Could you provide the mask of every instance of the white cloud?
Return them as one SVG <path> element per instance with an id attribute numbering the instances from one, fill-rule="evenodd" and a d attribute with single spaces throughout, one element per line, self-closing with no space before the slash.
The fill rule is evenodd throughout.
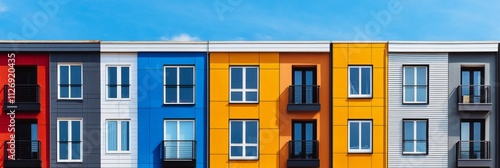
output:
<path id="1" fill-rule="evenodd" d="M 161 40 L 176 41 L 200 41 L 200 39 L 198 37 L 189 35 L 190 34 L 184 33 L 180 33 L 182 34 L 176 35 L 170 38 L 166 36 L 161 37 Z"/>

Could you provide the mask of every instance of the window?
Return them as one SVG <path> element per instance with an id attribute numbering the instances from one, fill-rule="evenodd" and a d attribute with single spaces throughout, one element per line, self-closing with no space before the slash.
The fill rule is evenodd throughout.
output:
<path id="1" fill-rule="evenodd" d="M 428 144 L 427 136 L 428 132 L 427 127 L 427 120 L 403 120 L 403 154 L 426 154 L 427 152 L 427 142 Z"/>
<path id="2" fill-rule="evenodd" d="M 106 86 L 107 90 L 107 98 L 110 99 L 127 99 L 131 97 L 129 97 L 130 89 L 130 67 L 128 66 L 107 66 L 107 81 Z"/>
<path id="3" fill-rule="evenodd" d="M 258 121 L 252 120 L 231 120 L 230 123 L 230 159 L 239 160 L 251 160 L 258 159 Z"/>
<path id="4" fill-rule="evenodd" d="M 194 104 L 195 94 L 195 79 L 194 66 L 164 66 L 164 104 Z"/>
<path id="5" fill-rule="evenodd" d="M 130 149 L 130 134 L 129 136 L 130 130 L 130 125 L 128 120 L 109 120 L 106 122 L 107 130 L 107 152 L 128 152 Z"/>
<path id="6" fill-rule="evenodd" d="M 258 103 L 258 90 L 259 76 L 258 71 L 259 71 L 258 67 L 230 67 L 230 102 L 237 103 Z"/>
<path id="7" fill-rule="evenodd" d="M 82 120 L 58 120 L 57 123 L 57 162 L 82 162 Z"/>
<path id="8" fill-rule="evenodd" d="M 164 159 L 170 159 L 174 160 L 181 159 L 194 159 L 195 153 L 193 149 L 195 148 L 195 128 L 193 120 L 165 120 L 164 125 L 164 155 Z"/>
<path id="9" fill-rule="evenodd" d="M 424 104 L 428 103 L 427 95 L 428 85 L 427 75 L 428 76 L 427 66 L 403 66 L 403 103 L 409 103 L 407 104 L 416 103 L 424 103 Z"/>
<path id="10" fill-rule="evenodd" d="M 372 121 L 362 120 L 358 121 L 349 121 L 348 129 L 349 137 L 348 135 L 349 150 L 348 148 L 349 153 L 371 153 L 372 151 Z"/>
<path id="11" fill-rule="evenodd" d="M 80 64 L 61 64 L 59 65 L 58 66 L 58 98 L 61 99 L 81 99 L 82 97 L 82 93 L 83 89 L 82 84 L 83 79 L 82 78 L 82 65 Z"/>
<path id="12" fill-rule="evenodd" d="M 352 98 L 367 98 L 372 97 L 372 67 L 370 66 L 349 66 L 349 70 L 348 74 L 349 78 L 349 97 Z"/>

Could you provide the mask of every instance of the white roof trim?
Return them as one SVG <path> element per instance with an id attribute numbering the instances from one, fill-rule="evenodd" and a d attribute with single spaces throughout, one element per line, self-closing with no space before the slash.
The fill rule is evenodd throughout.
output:
<path id="1" fill-rule="evenodd" d="M 213 41 L 209 41 L 209 52 L 330 52 L 330 41 Z"/>
<path id="2" fill-rule="evenodd" d="M 422 41 L 418 42 L 410 41 L 412 42 L 400 41 L 396 41 L 394 42 L 390 41 L 388 47 L 388 52 L 498 52 L 498 42 L 489 42 L 485 41 L 471 42 L 473 41 L 465 42 L 456 41 L 446 42 L 426 42 Z"/>
<path id="3" fill-rule="evenodd" d="M 134 41 L 102 41 L 101 44 L 101 52 L 207 52 L 208 47 L 206 42 L 180 42 L 174 41 L 176 42 L 168 41 L 144 41 L 140 42 Z"/>

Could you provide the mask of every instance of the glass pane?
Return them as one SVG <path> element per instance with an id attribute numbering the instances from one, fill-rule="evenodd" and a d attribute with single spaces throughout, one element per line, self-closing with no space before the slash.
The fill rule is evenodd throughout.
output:
<path id="1" fill-rule="evenodd" d="M 231 94 L 231 101 L 242 101 L 242 92 L 232 91 Z"/>
<path id="2" fill-rule="evenodd" d="M 73 66 L 69 67 L 72 69 L 70 69 L 71 75 L 71 84 L 82 84 L 81 79 L 82 72 L 81 71 L 81 66 Z"/>
<path id="3" fill-rule="evenodd" d="M 246 101 L 257 101 L 257 92 L 246 92 Z"/>
<path id="4" fill-rule="evenodd" d="M 121 97 L 124 98 L 129 98 L 130 87 L 128 86 L 123 86 L 122 84 L 121 89 Z"/>
<path id="5" fill-rule="evenodd" d="M 192 141 L 181 141 L 183 142 L 179 142 L 178 145 L 179 158 L 184 158 L 189 159 L 193 158 L 193 145 Z"/>
<path id="6" fill-rule="evenodd" d="M 117 84 L 117 67 L 108 67 L 108 84 L 113 85 L 113 84 Z"/>
<path id="7" fill-rule="evenodd" d="M 67 66 L 60 66 L 59 71 L 60 84 L 69 84 L 69 67 Z"/>
<path id="8" fill-rule="evenodd" d="M 305 79 L 305 83 L 306 81 L 305 85 L 314 85 L 314 80 L 313 82 L 314 78 L 314 74 L 313 71 L 309 71 L 311 70 L 305 72 L 306 74 Z"/>
<path id="9" fill-rule="evenodd" d="M 76 141 L 81 141 L 80 133 L 81 135 L 80 121 L 72 121 L 71 124 L 71 132 L 72 130 L 71 135 L 72 133 L 71 137 L 71 141 L 75 142 Z"/>
<path id="10" fill-rule="evenodd" d="M 168 85 L 177 85 L 177 68 L 175 67 L 168 67 L 166 68 L 165 69 L 165 84 Z"/>
<path id="11" fill-rule="evenodd" d="M 404 84 L 402 85 L 413 85 L 415 84 L 414 79 L 414 67 L 410 66 L 411 67 L 404 67 Z"/>
<path id="12" fill-rule="evenodd" d="M 412 121 L 404 121 L 404 140 L 414 140 L 414 122 Z"/>
<path id="13" fill-rule="evenodd" d="M 314 134 L 313 124 L 311 123 L 306 123 L 305 126 L 305 140 L 314 140 L 313 134 Z"/>
<path id="14" fill-rule="evenodd" d="M 304 85 L 297 85 L 293 87 L 294 91 L 293 93 L 294 95 L 294 103 L 297 104 L 301 104 L 303 103 L 302 98 L 302 92 Z"/>
<path id="15" fill-rule="evenodd" d="M 63 160 L 67 160 L 68 158 L 69 151 L 68 146 L 68 142 L 59 142 L 60 146 L 59 144 L 59 159 Z"/>
<path id="16" fill-rule="evenodd" d="M 129 69 L 131 68 L 127 67 L 121 67 L 121 83 L 122 85 L 126 85 L 130 84 L 130 78 L 129 80 L 130 75 L 129 74 Z"/>
<path id="17" fill-rule="evenodd" d="M 294 85 L 303 85 L 302 80 L 302 71 L 296 70 L 298 71 L 294 71 L 293 78 L 294 76 Z"/>
<path id="18" fill-rule="evenodd" d="M 258 83 L 258 69 L 256 68 L 246 68 L 246 88 L 249 89 L 257 89 Z"/>
<path id="19" fill-rule="evenodd" d="M 242 122 L 240 121 L 232 121 L 230 126 L 231 132 L 230 136 L 231 136 L 230 143 L 242 143 L 243 141 L 243 136 L 242 129 L 243 131 Z"/>
<path id="20" fill-rule="evenodd" d="M 360 149 L 359 144 L 359 123 L 357 122 L 351 122 L 350 124 L 349 122 L 349 126 L 350 132 L 349 131 L 350 142 L 350 149 Z"/>
<path id="21" fill-rule="evenodd" d="M 293 126 L 294 133 L 293 140 L 303 140 L 302 137 L 302 124 L 300 123 L 294 123 Z"/>
<path id="22" fill-rule="evenodd" d="M 460 84 L 465 85 L 470 85 L 470 72 L 468 71 L 462 71 L 462 76 L 461 74 L 462 83 Z"/>
<path id="23" fill-rule="evenodd" d="M 59 121 L 59 141 L 68 141 L 68 121 Z"/>
<path id="24" fill-rule="evenodd" d="M 166 103 L 177 103 L 177 86 L 166 86 L 166 95 L 165 99 Z"/>
<path id="25" fill-rule="evenodd" d="M 473 85 L 479 85 L 483 84 L 481 82 L 482 72 L 480 71 L 474 71 L 473 74 Z"/>
<path id="26" fill-rule="evenodd" d="M 242 74 L 242 68 L 232 68 L 230 69 L 231 73 L 231 89 L 242 89 L 242 83 L 243 79 Z"/>
<path id="27" fill-rule="evenodd" d="M 61 85 L 60 88 L 60 98 L 69 98 L 69 86 L 67 85 Z"/>
<path id="28" fill-rule="evenodd" d="M 179 156 L 177 155 L 178 149 L 178 145 L 177 141 L 167 141 L 165 142 L 164 143 L 165 153 L 164 158 L 167 159 L 175 159 Z"/>
<path id="29" fill-rule="evenodd" d="M 245 154 L 246 152 L 246 156 L 257 156 L 257 147 L 255 146 L 247 146 L 246 149 Z"/>
<path id="30" fill-rule="evenodd" d="M 81 85 L 72 85 L 71 88 L 71 98 L 80 98 L 82 97 L 81 93 L 82 91 Z"/>
<path id="31" fill-rule="evenodd" d="M 129 121 L 121 121 L 121 150 L 124 151 L 129 151 L 129 130 Z"/>
<path id="32" fill-rule="evenodd" d="M 404 141 L 404 149 L 403 147 L 404 152 L 414 152 L 414 141 Z"/>
<path id="33" fill-rule="evenodd" d="M 180 86 L 180 103 L 194 103 L 194 86 Z"/>
<path id="34" fill-rule="evenodd" d="M 311 104 L 313 103 L 313 92 L 314 88 L 313 85 L 307 85 L 309 86 L 305 86 L 305 90 L 306 88 L 305 93 L 306 91 L 305 100 L 306 102 L 304 103 Z"/>
<path id="35" fill-rule="evenodd" d="M 371 142 L 371 124 L 367 122 L 362 122 L 361 125 L 361 149 L 371 149 L 370 140 Z"/>
<path id="36" fill-rule="evenodd" d="M 117 86 L 108 86 L 109 90 L 108 88 L 108 98 L 117 98 Z"/>
<path id="37" fill-rule="evenodd" d="M 78 160 L 81 159 L 80 156 L 80 148 L 81 142 L 73 142 L 71 145 L 72 149 L 72 153 L 71 158 L 74 159 Z"/>
<path id="38" fill-rule="evenodd" d="M 349 68 L 350 82 L 350 93 L 353 94 L 359 94 L 359 85 L 360 87 L 359 81 L 360 83 L 359 74 L 359 68 Z"/>
<path id="39" fill-rule="evenodd" d="M 417 85 L 427 85 L 427 68 L 425 67 L 417 67 Z"/>
<path id="40" fill-rule="evenodd" d="M 371 69 L 369 68 L 362 68 L 361 85 L 361 93 L 364 94 L 369 94 L 371 93 L 371 89 L 370 85 L 371 81 Z"/>
<path id="41" fill-rule="evenodd" d="M 427 86 L 417 86 L 417 101 L 420 102 L 426 102 L 427 100 Z"/>
<path id="42" fill-rule="evenodd" d="M 427 126 L 425 121 L 417 121 L 417 131 L 416 129 L 417 133 L 417 140 L 427 140 L 427 136 L 426 134 L 427 130 Z"/>
<path id="43" fill-rule="evenodd" d="M 243 156 L 243 148 L 240 146 L 231 146 L 231 156 Z"/>
<path id="44" fill-rule="evenodd" d="M 416 101 L 414 99 L 414 91 L 415 87 L 413 86 L 403 86 L 404 88 L 405 102 L 412 102 Z"/>
<path id="45" fill-rule="evenodd" d="M 108 121 L 108 150 L 112 151 L 116 151 L 117 149 L 117 121 Z"/>
<path id="46" fill-rule="evenodd" d="M 180 121 L 179 140 L 194 140 L 194 122 L 190 121 Z"/>
<path id="47" fill-rule="evenodd" d="M 194 69 L 191 67 L 182 67 L 179 69 L 179 73 L 180 85 L 194 85 Z"/>
<path id="48" fill-rule="evenodd" d="M 461 125 L 461 140 L 464 141 L 469 141 L 470 139 L 470 126 L 469 122 L 462 122 Z"/>
<path id="49" fill-rule="evenodd" d="M 246 124 L 246 143 L 257 143 L 258 129 L 257 122 L 251 121 L 247 121 Z"/>
<path id="50" fill-rule="evenodd" d="M 165 121 L 165 140 L 178 140 L 177 133 L 177 121 Z"/>
<path id="51" fill-rule="evenodd" d="M 427 149 L 426 143 L 425 141 L 417 141 L 416 152 L 426 152 L 426 147 Z"/>

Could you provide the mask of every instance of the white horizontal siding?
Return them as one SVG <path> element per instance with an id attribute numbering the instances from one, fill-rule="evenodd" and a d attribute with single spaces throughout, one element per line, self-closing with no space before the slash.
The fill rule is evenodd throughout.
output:
<path id="1" fill-rule="evenodd" d="M 101 167 L 110 167 L 114 168 L 123 167 L 137 167 L 138 149 L 137 150 L 138 144 L 138 123 L 137 88 L 137 53 L 103 53 L 101 56 L 101 88 L 101 126 L 102 130 L 101 133 Z M 130 65 L 130 100 L 106 100 L 106 65 Z M 106 142 L 107 138 L 106 121 L 109 119 L 126 119 L 130 120 L 130 153 L 106 153 Z"/>
<path id="2" fill-rule="evenodd" d="M 416 53 L 408 54 L 399 54 L 389 53 L 389 81 L 388 86 L 389 96 L 388 100 L 389 102 L 388 111 L 389 121 L 388 125 L 389 129 L 388 150 L 388 167 L 447 167 L 448 161 L 448 68 L 448 56 L 446 53 L 438 54 L 431 54 L 427 53 L 423 54 Z M 403 64 L 416 64 L 429 65 L 429 105 L 402 105 L 402 68 Z M 417 118 L 428 119 L 429 141 L 428 155 L 402 155 L 402 120 L 405 118 Z"/>

